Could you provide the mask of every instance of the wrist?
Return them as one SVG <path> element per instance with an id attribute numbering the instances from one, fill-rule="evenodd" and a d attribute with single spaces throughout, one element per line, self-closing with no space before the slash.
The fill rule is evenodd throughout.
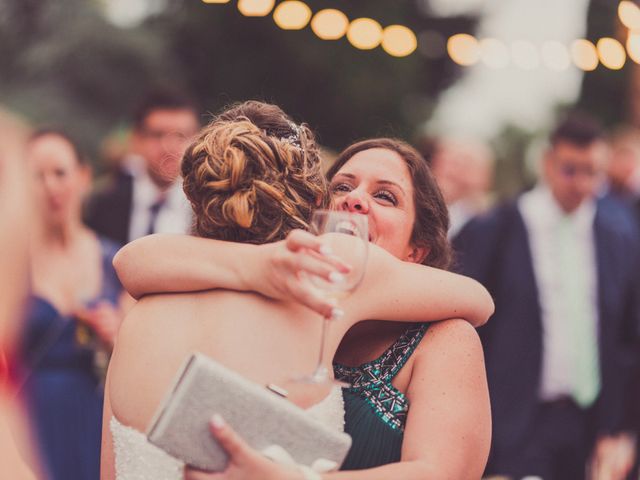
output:
<path id="1" fill-rule="evenodd" d="M 240 260 L 236 262 L 236 278 L 240 281 L 237 290 L 242 291 L 251 291 L 258 292 L 256 283 L 256 279 L 260 277 L 259 270 L 263 268 L 262 265 L 263 260 L 266 256 L 265 252 L 270 244 L 259 245 L 249 244 L 243 244 L 243 249 L 242 254 L 237 257 Z"/>

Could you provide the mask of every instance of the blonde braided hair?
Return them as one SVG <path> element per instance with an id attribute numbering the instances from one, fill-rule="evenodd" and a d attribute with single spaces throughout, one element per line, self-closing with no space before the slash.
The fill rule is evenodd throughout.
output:
<path id="1" fill-rule="evenodd" d="M 295 228 L 306 229 L 313 210 L 326 205 L 326 182 L 322 173 L 318 150 L 312 133 L 307 127 L 294 125 L 279 107 L 259 102 L 245 102 L 225 111 L 206 126 L 185 153 L 182 164 L 183 188 L 192 206 L 196 219 L 195 229 L 197 234 L 204 237 L 259 244 L 283 239 L 289 231 Z M 296 142 L 290 141 L 295 136 Z"/>

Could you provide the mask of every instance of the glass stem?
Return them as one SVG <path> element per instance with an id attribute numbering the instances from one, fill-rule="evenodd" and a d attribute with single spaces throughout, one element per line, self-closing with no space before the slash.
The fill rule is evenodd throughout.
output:
<path id="1" fill-rule="evenodd" d="M 324 316 L 323 319 L 320 347 L 318 362 L 316 368 L 314 376 L 317 377 L 323 377 L 323 379 L 326 379 L 328 375 L 328 372 L 324 365 L 327 333 L 331 319 L 330 317 Z"/>

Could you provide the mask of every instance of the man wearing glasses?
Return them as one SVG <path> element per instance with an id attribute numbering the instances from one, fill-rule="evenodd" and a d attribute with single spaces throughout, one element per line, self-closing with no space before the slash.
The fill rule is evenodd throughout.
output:
<path id="1" fill-rule="evenodd" d="M 485 351 L 494 423 L 492 453 L 486 473 L 516 478 L 537 477 L 547 480 L 587 478 L 588 458 L 596 458 L 591 469 L 601 469 L 611 457 L 608 453 L 624 427 L 625 379 L 625 358 L 624 331 L 638 320 L 640 296 L 637 289 L 640 237 L 628 211 L 611 199 L 597 197 L 608 152 L 600 127 L 589 117 L 573 115 L 559 124 L 552 134 L 542 161 L 542 180 L 536 187 L 520 196 L 513 202 L 469 223 L 456 239 L 462 271 L 480 280 L 493 294 L 497 311 L 480 333 Z M 631 466 L 629 461 L 607 467 L 619 470 L 612 478 L 624 478 L 621 471 Z"/>
<path id="2" fill-rule="evenodd" d="M 97 232 L 123 244 L 150 233 L 188 233 L 192 224 L 191 209 L 183 193 L 179 178 L 180 162 L 185 149 L 199 128 L 198 114 L 195 105 L 183 95 L 170 91 L 159 91 L 149 94 L 139 106 L 133 117 L 133 129 L 131 143 L 131 154 L 125 157 L 120 168 L 106 184 L 92 195 L 87 205 L 86 218 L 87 224 Z"/>

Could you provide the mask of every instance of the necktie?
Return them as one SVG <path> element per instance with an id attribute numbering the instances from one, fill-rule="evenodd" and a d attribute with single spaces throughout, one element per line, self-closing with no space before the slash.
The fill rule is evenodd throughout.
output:
<path id="1" fill-rule="evenodd" d="M 149 222 L 147 231 L 147 235 L 155 233 L 156 224 L 159 213 L 167 198 L 161 195 L 149 208 Z"/>
<path id="2" fill-rule="evenodd" d="M 573 397 L 577 404 L 583 408 L 587 408 L 593 404 L 600 390 L 600 378 L 597 335 L 596 326 L 592 320 L 592 316 L 587 272 L 584 257 L 581 258 L 574 224 L 570 218 L 564 218 L 558 228 L 560 273 L 563 287 L 566 321 L 570 324 L 572 335 L 571 344 L 566 347 L 571 349 L 573 379 Z"/>

